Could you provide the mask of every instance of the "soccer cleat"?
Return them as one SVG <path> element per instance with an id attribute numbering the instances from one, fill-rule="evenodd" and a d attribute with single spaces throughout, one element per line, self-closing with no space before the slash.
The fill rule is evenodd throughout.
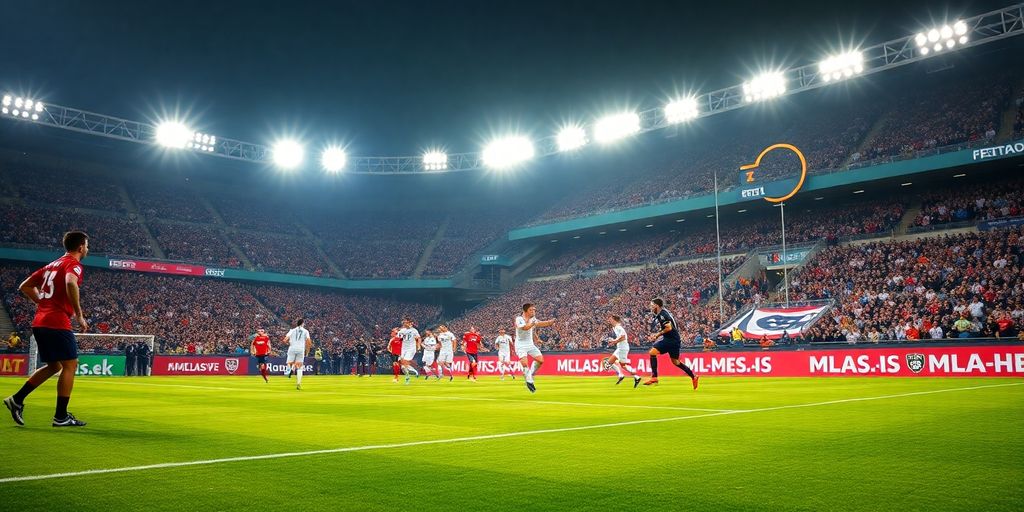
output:
<path id="1" fill-rule="evenodd" d="M 297 390 L 301 390 L 302 388 L 301 389 L 301 384 L 297 384 L 296 387 Z"/>
<path id="2" fill-rule="evenodd" d="M 658 378 L 652 378 L 645 382 L 644 383 L 645 386 L 657 385 L 659 381 L 658 382 Z"/>
<path id="3" fill-rule="evenodd" d="M 516 378 L 514 374 L 509 375 L 511 376 L 512 380 L 515 380 Z"/>
<path id="4" fill-rule="evenodd" d="M 633 384 L 634 389 L 637 388 L 640 383 L 642 379 L 638 376 L 634 376 L 634 386 Z"/>
<path id="5" fill-rule="evenodd" d="M 60 420 L 54 417 L 52 424 L 53 427 L 79 427 L 86 426 L 86 422 L 81 421 L 74 417 L 71 413 L 67 413 L 67 415 L 64 419 Z"/>
<path id="6" fill-rule="evenodd" d="M 393 383 L 398 383 L 398 378 L 396 377 L 393 378 Z"/>
<path id="7" fill-rule="evenodd" d="M 405 385 L 409 385 L 410 383 L 410 376 L 407 374 L 405 377 Z"/>
<path id="8" fill-rule="evenodd" d="M 19 425 L 23 426 L 24 424 L 23 413 L 25 405 L 16 403 L 13 396 L 4 399 L 3 402 L 5 406 L 9 409 L 13 420 Z"/>
<path id="9" fill-rule="evenodd" d="M 454 376 L 452 375 L 450 375 L 449 380 L 449 382 L 452 382 L 454 378 Z"/>
<path id="10" fill-rule="evenodd" d="M 536 391 L 536 387 L 534 383 L 532 382 L 528 382 L 528 381 L 525 383 L 527 388 L 531 393 L 535 393 Z"/>
<path id="11" fill-rule="evenodd" d="M 626 377 L 622 376 L 619 376 L 616 382 L 616 385 L 620 384 L 624 379 Z"/>
<path id="12" fill-rule="evenodd" d="M 692 380 L 692 385 L 694 390 L 696 390 L 698 388 L 700 376 L 698 375 L 699 376 L 695 376 Z"/>

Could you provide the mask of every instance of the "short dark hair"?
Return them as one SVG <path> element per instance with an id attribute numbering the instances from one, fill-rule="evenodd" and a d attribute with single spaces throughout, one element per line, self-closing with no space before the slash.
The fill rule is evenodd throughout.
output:
<path id="1" fill-rule="evenodd" d="M 650 301 L 659 307 L 664 307 L 664 303 L 663 299 L 659 298 L 654 298 Z"/>
<path id="2" fill-rule="evenodd" d="M 524 303 L 522 307 L 524 313 L 531 307 L 535 306 L 534 305 L 533 303 Z"/>
<path id="3" fill-rule="evenodd" d="M 406 315 L 402 317 L 402 321 L 406 321 L 411 322 L 413 321 L 411 317 L 407 315 Z"/>
<path id="4" fill-rule="evenodd" d="M 304 322 L 304 318 L 302 317 L 300 317 L 295 320 L 295 324 L 298 328 L 298 326 L 302 326 Z"/>
<path id="5" fill-rule="evenodd" d="M 89 236 L 85 233 L 81 231 L 69 231 L 64 234 L 62 242 L 63 246 L 67 252 L 71 252 L 76 251 L 88 240 Z"/>
<path id="6" fill-rule="evenodd" d="M 609 314 L 608 316 L 614 320 L 614 321 L 619 322 L 621 321 L 621 317 L 619 315 L 613 314 Z"/>

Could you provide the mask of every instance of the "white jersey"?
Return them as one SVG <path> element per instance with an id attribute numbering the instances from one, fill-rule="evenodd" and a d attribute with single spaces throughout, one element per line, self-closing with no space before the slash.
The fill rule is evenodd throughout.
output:
<path id="1" fill-rule="evenodd" d="M 422 340 L 422 344 L 424 352 L 435 352 L 437 348 L 438 344 L 437 339 L 433 336 L 428 336 Z"/>
<path id="2" fill-rule="evenodd" d="M 497 348 L 500 353 L 510 353 L 510 345 L 512 340 L 511 336 L 506 334 L 498 336 L 495 340 L 495 344 Z"/>
<path id="3" fill-rule="evenodd" d="M 289 341 L 289 349 L 300 349 L 305 350 L 306 346 L 306 340 L 310 338 L 308 330 L 301 326 L 292 329 L 288 332 L 287 337 Z"/>
<path id="4" fill-rule="evenodd" d="M 613 328 L 613 335 L 612 340 L 621 338 L 623 339 L 616 344 L 616 349 L 624 349 L 629 350 L 628 335 L 625 329 L 624 329 L 620 323 Z"/>
<path id="5" fill-rule="evenodd" d="M 419 337 L 419 333 L 417 329 L 409 327 L 411 328 L 403 328 L 398 331 L 398 335 L 402 340 L 402 351 L 412 350 L 416 350 L 416 338 Z"/>
<path id="6" fill-rule="evenodd" d="M 448 352 L 453 353 L 454 351 L 455 335 L 450 332 L 444 332 L 439 334 L 437 338 L 438 338 L 442 352 Z"/>
<path id="7" fill-rule="evenodd" d="M 524 316 L 517 316 L 515 320 L 516 331 L 515 344 L 516 347 L 530 347 L 535 345 L 534 336 L 534 329 L 525 330 L 521 328 L 527 326 L 527 322 Z M 538 321 L 534 318 L 530 320 L 532 324 Z"/>

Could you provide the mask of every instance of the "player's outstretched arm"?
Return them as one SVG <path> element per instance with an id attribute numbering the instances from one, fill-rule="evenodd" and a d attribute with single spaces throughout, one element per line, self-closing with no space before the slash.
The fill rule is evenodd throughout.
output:
<path id="1" fill-rule="evenodd" d="M 543 321 L 535 321 L 535 326 L 545 328 L 543 327 L 548 327 L 552 326 L 555 322 L 555 321 L 556 320 L 552 319 L 551 320 Z"/>

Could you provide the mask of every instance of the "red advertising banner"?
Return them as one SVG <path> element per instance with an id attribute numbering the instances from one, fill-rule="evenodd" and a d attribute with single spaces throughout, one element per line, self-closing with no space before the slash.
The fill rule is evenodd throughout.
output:
<path id="1" fill-rule="evenodd" d="M 249 356 L 238 357 L 222 356 L 166 356 L 158 355 L 154 357 L 152 368 L 152 375 L 248 375 Z"/>
<path id="2" fill-rule="evenodd" d="M 25 354 L 0 354 L 0 376 L 27 375 L 28 363 L 28 356 Z"/>
<path id="3" fill-rule="evenodd" d="M 177 263 L 157 262 L 134 260 L 111 259 L 108 264 L 111 269 L 127 270 L 131 271 L 159 273 L 168 274 L 202 276 L 206 275 L 206 268 L 201 266 Z"/>

